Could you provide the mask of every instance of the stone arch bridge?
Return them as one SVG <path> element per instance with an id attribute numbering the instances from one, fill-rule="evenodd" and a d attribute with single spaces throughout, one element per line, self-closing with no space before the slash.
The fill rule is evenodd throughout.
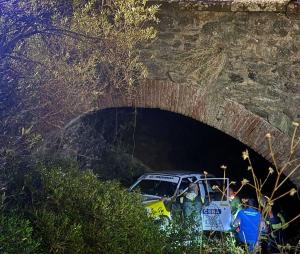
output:
<path id="1" fill-rule="evenodd" d="M 152 2 L 160 4 L 158 31 L 158 38 L 153 42 L 139 49 L 143 60 L 149 70 L 148 80 L 143 82 L 138 88 L 137 95 L 134 100 L 111 94 L 98 101 L 98 109 L 117 107 L 130 107 L 157 108 L 185 115 L 220 130 L 247 145 L 268 160 L 272 161 L 265 136 L 269 132 L 272 136 L 275 157 L 281 162 L 289 155 L 292 132 L 292 121 L 300 121 L 300 5 L 298 1 L 280 0 L 234 0 L 230 1 L 212 0 L 193 1 L 189 0 L 161 0 Z M 300 172 L 292 176 L 292 181 L 299 186 L 300 180 Z M 300 155 L 299 148 L 296 154 Z"/>

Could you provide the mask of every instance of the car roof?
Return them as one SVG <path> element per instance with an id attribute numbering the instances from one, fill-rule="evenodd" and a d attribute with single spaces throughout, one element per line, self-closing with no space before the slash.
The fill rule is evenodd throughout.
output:
<path id="1" fill-rule="evenodd" d="M 204 178 L 204 175 L 205 174 L 194 171 L 188 171 L 180 170 L 182 171 L 169 170 L 166 170 L 162 171 L 158 171 L 148 172 L 142 175 L 164 175 L 173 176 L 182 177 L 195 176 L 197 175 Z M 212 177 L 213 176 L 209 174 L 208 177 Z"/>

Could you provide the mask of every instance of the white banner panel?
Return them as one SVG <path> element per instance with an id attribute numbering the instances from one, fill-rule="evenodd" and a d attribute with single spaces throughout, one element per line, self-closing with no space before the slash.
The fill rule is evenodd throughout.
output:
<path id="1" fill-rule="evenodd" d="M 202 224 L 203 230 L 212 231 L 226 231 L 230 230 L 232 217 L 231 216 L 231 211 L 229 201 L 210 201 L 212 202 L 208 205 L 203 207 L 201 215 L 202 217 Z"/>

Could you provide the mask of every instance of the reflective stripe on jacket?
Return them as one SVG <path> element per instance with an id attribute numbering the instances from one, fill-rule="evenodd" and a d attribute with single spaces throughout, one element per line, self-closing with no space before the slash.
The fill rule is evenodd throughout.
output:
<path id="1" fill-rule="evenodd" d="M 275 230 L 284 229 L 288 227 L 288 224 L 285 223 L 285 220 L 283 216 L 281 215 L 283 214 L 278 213 L 277 214 L 273 214 L 273 217 L 268 216 L 266 221 L 269 226 L 271 230 Z"/>

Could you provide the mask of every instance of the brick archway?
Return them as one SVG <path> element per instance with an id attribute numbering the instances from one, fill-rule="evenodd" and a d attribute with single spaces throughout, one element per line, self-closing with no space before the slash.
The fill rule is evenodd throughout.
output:
<path id="1" fill-rule="evenodd" d="M 272 162 L 272 160 L 265 136 L 269 132 L 273 138 L 273 149 L 279 165 L 288 156 L 290 143 L 290 137 L 285 134 L 260 117 L 247 110 L 244 106 L 236 102 L 226 99 L 215 98 L 210 94 L 203 93 L 197 88 L 174 83 L 168 81 L 150 80 L 142 83 L 139 87 L 135 99 L 132 99 L 115 94 L 111 94 L 98 101 L 97 110 L 109 108 L 127 107 L 150 108 L 156 108 L 184 115 L 194 119 L 217 129 L 233 137 L 251 148 L 267 160 Z M 291 180 L 296 183 L 299 183 L 300 179 L 296 173 Z M 300 149 L 298 149 L 297 154 L 300 154 Z"/>

